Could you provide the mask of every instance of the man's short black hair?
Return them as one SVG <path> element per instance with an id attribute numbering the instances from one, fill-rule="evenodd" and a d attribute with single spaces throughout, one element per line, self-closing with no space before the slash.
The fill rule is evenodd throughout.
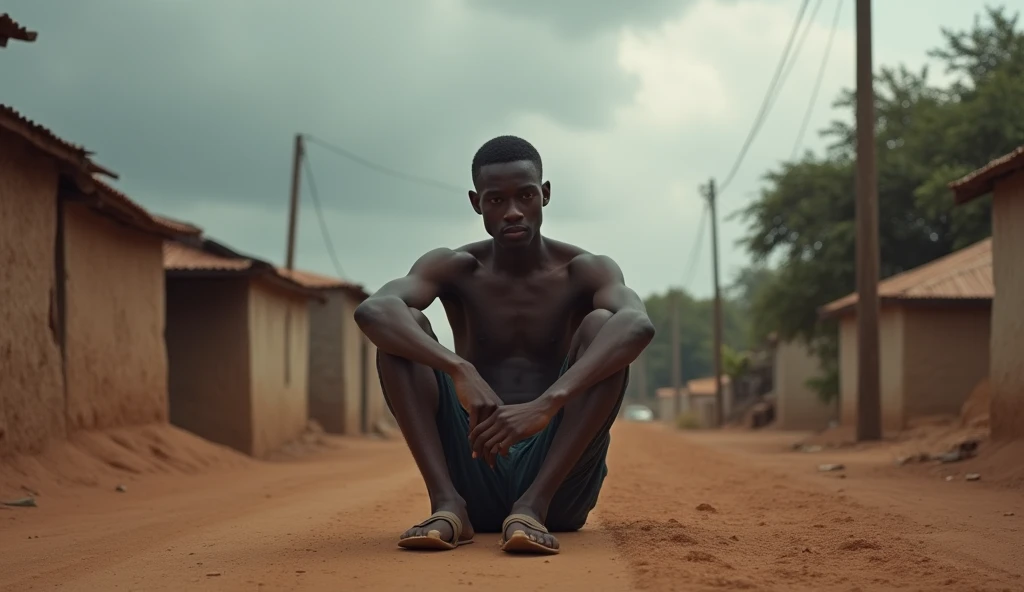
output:
<path id="1" fill-rule="evenodd" d="M 481 146 L 473 158 L 471 171 L 473 182 L 475 183 L 482 167 L 489 165 L 521 161 L 531 161 L 537 169 L 538 175 L 543 179 L 542 159 L 534 146 L 527 141 L 516 136 L 504 135 L 490 140 Z"/>

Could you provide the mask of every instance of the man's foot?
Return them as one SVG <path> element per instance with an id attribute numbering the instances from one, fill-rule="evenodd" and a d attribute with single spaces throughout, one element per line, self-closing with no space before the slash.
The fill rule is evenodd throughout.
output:
<path id="1" fill-rule="evenodd" d="M 538 514 L 527 508 L 514 508 L 512 514 L 504 521 L 503 528 L 502 550 L 512 553 L 535 554 L 559 554 L 559 542 L 547 529 L 540 520 Z"/>
<path id="2" fill-rule="evenodd" d="M 472 542 L 475 533 L 467 513 L 464 502 L 454 504 L 441 504 L 433 514 L 421 523 L 414 526 L 401 535 L 399 542 L 400 547 L 412 549 L 420 549 L 443 550 L 452 549 L 460 545 Z"/>

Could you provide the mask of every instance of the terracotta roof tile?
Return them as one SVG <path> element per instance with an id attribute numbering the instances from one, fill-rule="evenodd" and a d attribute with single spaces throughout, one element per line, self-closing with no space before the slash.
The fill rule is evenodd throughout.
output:
<path id="1" fill-rule="evenodd" d="M 886 279 L 879 283 L 878 290 L 880 301 L 939 300 L 980 300 L 993 298 L 995 291 L 992 273 L 992 242 L 989 238 L 926 264 Z M 820 308 L 819 312 L 824 318 L 851 311 L 857 302 L 857 293 L 852 293 Z"/>
<path id="2" fill-rule="evenodd" d="M 288 278 L 305 287 L 313 289 L 322 290 L 339 289 L 351 291 L 359 294 L 361 298 L 366 298 L 368 295 L 362 286 L 343 279 L 323 275 L 312 272 L 301 270 L 289 270 L 285 268 L 277 268 L 277 272 L 284 277 Z"/>
<path id="3" fill-rule="evenodd" d="M 693 396 L 712 396 L 716 394 L 716 390 L 715 377 L 711 376 L 692 380 L 687 382 L 687 391 Z M 724 388 L 730 384 L 730 380 L 728 376 L 722 376 L 722 384 Z"/>
<path id="4" fill-rule="evenodd" d="M 98 165 L 90 160 L 91 153 L 83 147 L 64 140 L 48 129 L 30 120 L 14 109 L 6 105 L 0 104 L 0 127 L 23 138 L 40 150 L 55 158 L 91 175 L 97 173 L 116 178 L 116 174 Z"/>
<path id="5" fill-rule="evenodd" d="M 174 230 L 181 235 L 190 236 L 198 236 L 202 235 L 203 231 L 201 228 L 190 223 L 161 216 L 154 214 L 152 214 L 153 219 L 166 227 Z"/>
<path id="6" fill-rule="evenodd" d="M 253 268 L 253 260 L 244 258 L 232 258 L 224 257 L 196 248 L 172 241 L 165 241 L 163 250 L 164 256 L 164 266 L 165 270 L 184 271 L 246 271 Z"/>
<path id="7" fill-rule="evenodd" d="M 0 14 L 0 47 L 6 47 L 8 40 L 13 39 L 28 42 L 32 42 L 36 40 L 37 36 L 37 32 L 28 30 L 10 17 L 8 13 Z"/>
<path id="8" fill-rule="evenodd" d="M 992 191 L 996 182 L 1002 178 L 1024 169 L 1024 145 L 1012 152 L 992 161 L 983 167 L 950 184 L 949 188 L 953 190 L 956 204 L 960 204 L 968 202 L 985 195 Z"/>

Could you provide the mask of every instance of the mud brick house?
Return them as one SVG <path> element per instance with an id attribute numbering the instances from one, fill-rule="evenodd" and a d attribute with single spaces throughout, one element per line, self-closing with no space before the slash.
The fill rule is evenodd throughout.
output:
<path id="1" fill-rule="evenodd" d="M 280 273 L 311 289 L 318 291 L 323 297 L 323 301 L 315 301 L 310 304 L 309 380 L 309 416 L 319 422 L 328 433 L 355 434 L 371 432 L 382 422 L 391 419 L 376 371 L 376 347 L 366 339 L 354 321 L 354 309 L 369 296 L 363 287 L 343 280 L 299 270 L 290 271 L 281 269 Z"/>
<path id="2" fill-rule="evenodd" d="M 992 270 L 995 294 L 992 306 L 989 377 L 991 386 L 991 406 L 990 411 L 992 436 L 996 439 L 1024 439 L 1024 145 L 1011 153 L 993 161 L 986 166 L 951 184 L 957 204 L 963 204 L 987 195 L 992 195 Z"/>
<path id="3" fill-rule="evenodd" d="M 973 387 L 988 374 L 991 306 L 994 290 L 992 271 L 992 240 L 988 239 L 909 271 L 890 277 L 879 283 L 880 317 L 881 397 L 883 428 L 889 431 L 903 430 L 911 419 L 937 415 L 957 415 Z M 840 329 L 840 421 L 845 425 L 855 425 L 857 409 L 857 370 L 856 293 L 823 306 L 819 312 L 822 317 L 838 319 Z"/>
<path id="4" fill-rule="evenodd" d="M 271 264 L 238 254 L 208 239 L 188 242 L 169 241 L 163 245 L 163 263 L 166 274 L 167 324 L 166 334 L 169 362 L 171 423 L 205 438 L 256 457 L 264 457 L 301 434 L 308 422 L 308 388 L 309 301 L 319 297 L 317 293 L 277 273 Z"/>
<path id="5" fill-rule="evenodd" d="M 779 340 L 775 345 L 773 355 L 773 392 L 775 404 L 775 425 L 781 430 L 817 430 L 827 427 L 830 421 L 838 419 L 836 405 L 823 402 L 815 391 L 806 385 L 808 380 L 820 375 L 821 371 L 819 361 L 801 340 L 788 341 Z"/>
<path id="6" fill-rule="evenodd" d="M 163 339 L 164 314 L 162 256 L 162 240 L 190 233 L 190 227 L 153 216 L 119 191 L 93 177 L 98 174 L 114 175 L 92 162 L 87 151 L 60 138 L 6 106 L 0 105 L 0 370 L 0 454 L 40 451 L 49 439 L 66 437 L 69 432 L 167 420 L 166 352 Z"/>

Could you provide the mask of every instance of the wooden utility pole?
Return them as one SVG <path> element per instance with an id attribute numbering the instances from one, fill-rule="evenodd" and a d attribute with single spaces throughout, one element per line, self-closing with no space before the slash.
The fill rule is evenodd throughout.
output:
<path id="1" fill-rule="evenodd" d="M 857 146 L 856 169 L 856 225 L 857 349 L 858 360 L 857 377 L 857 437 L 859 441 L 878 440 L 882 437 L 881 421 L 879 311 L 878 291 L 879 267 L 877 176 L 875 150 L 875 116 L 873 82 L 871 0 L 856 0 L 857 41 L 856 46 L 856 138 Z"/>
<path id="2" fill-rule="evenodd" d="M 680 293 L 673 289 L 670 292 L 671 320 L 671 378 L 674 391 L 674 400 L 673 407 L 677 417 L 682 411 L 682 379 L 681 356 L 681 345 L 679 320 Z"/>
<path id="3" fill-rule="evenodd" d="M 304 156 L 303 134 L 296 134 L 294 146 L 290 199 L 286 257 L 286 268 L 290 270 L 294 269 L 294 262 L 298 209 L 300 190 L 302 160 Z"/>
<path id="4" fill-rule="evenodd" d="M 713 363 L 715 376 L 716 396 L 716 426 L 721 427 L 725 422 L 724 395 L 722 381 L 722 336 L 723 329 L 722 322 L 722 309 L 719 276 L 719 264 L 717 232 L 718 228 L 715 180 L 710 179 L 707 189 L 707 196 L 710 211 L 714 292 L 713 333 Z"/>

